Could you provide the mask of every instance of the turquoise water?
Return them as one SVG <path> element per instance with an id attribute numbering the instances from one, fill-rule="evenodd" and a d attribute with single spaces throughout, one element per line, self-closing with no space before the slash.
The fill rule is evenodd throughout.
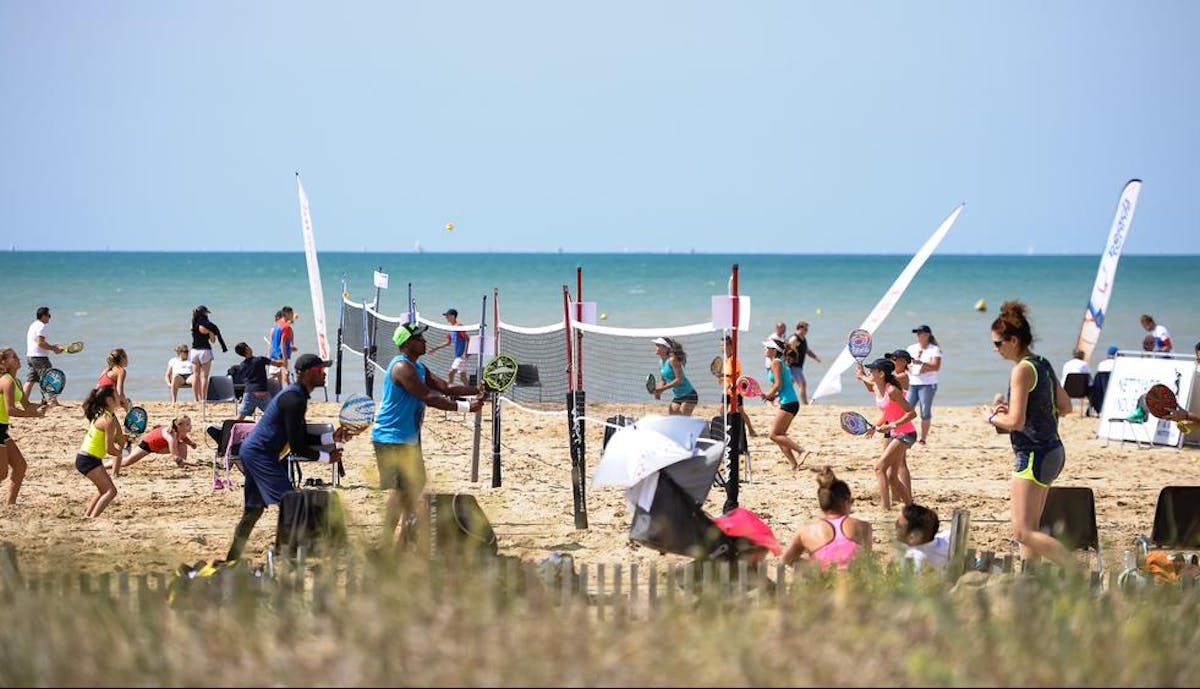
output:
<path id="1" fill-rule="evenodd" d="M 775 320 L 811 322 L 810 345 L 824 363 L 809 362 L 810 391 L 843 345 L 847 331 L 857 326 L 908 262 L 909 256 L 617 254 L 421 254 L 321 253 L 329 338 L 336 336 L 340 284 L 345 274 L 352 299 L 373 298 L 372 272 L 378 265 L 391 275 L 391 288 L 381 295 L 381 311 L 394 314 L 405 310 L 407 283 L 412 281 L 419 312 L 431 318 L 454 305 L 465 322 L 478 322 L 482 296 L 499 287 L 502 321 L 532 327 L 562 320 L 562 285 L 574 288 L 577 265 L 584 269 L 584 300 L 597 302 L 607 325 L 630 327 L 674 326 L 708 321 L 711 295 L 725 292 L 732 263 L 741 265 L 740 289 L 752 298 L 752 338 L 756 343 L 772 330 Z M 232 345 L 242 339 L 261 351 L 275 311 L 286 303 L 303 314 L 295 326 L 299 349 L 312 351 L 315 341 L 305 260 L 302 253 L 212 253 L 9 252 L 0 254 L 5 287 L 0 312 L 0 346 L 13 346 L 24 359 L 24 335 L 38 305 L 52 307 L 51 336 L 60 343 L 82 338 L 87 344 L 85 352 L 53 359 L 72 381 L 94 382 L 109 348 L 125 347 L 131 359 L 128 393 L 135 399 L 168 399 L 162 376 L 174 344 L 187 341 L 191 310 L 200 303 L 209 306 L 231 349 L 218 357 L 214 373 L 236 363 Z M 944 404 L 978 404 L 1005 387 L 1007 366 L 991 351 L 989 326 L 1003 300 L 1017 297 L 1032 306 L 1037 350 L 1058 365 L 1070 356 L 1099 261 L 1093 256 L 934 256 L 927 263 L 875 336 L 877 353 L 911 343 L 914 325 L 929 323 L 946 353 L 937 401 Z M 1143 335 L 1137 316 L 1146 311 L 1171 330 L 1178 350 L 1189 351 L 1200 337 L 1200 257 L 1126 256 L 1121 261 L 1099 350 L 1110 344 L 1137 349 Z M 866 397 L 843 380 L 847 391 L 833 400 L 860 404 Z M 68 397 L 82 398 L 83 388 L 68 383 Z M 973 310 L 978 299 L 987 301 L 987 313 Z"/>

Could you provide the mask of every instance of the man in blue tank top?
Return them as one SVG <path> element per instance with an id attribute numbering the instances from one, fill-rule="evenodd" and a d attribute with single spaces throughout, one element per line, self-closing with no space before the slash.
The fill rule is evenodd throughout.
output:
<path id="1" fill-rule="evenodd" d="M 391 491 L 384 514 L 384 546 L 395 542 L 395 529 L 403 521 L 402 542 L 411 543 L 425 531 L 413 528 L 423 519 L 422 493 L 425 485 L 425 471 L 420 441 L 421 428 L 426 405 L 449 411 L 476 412 L 482 407 L 484 396 L 480 388 L 464 385 L 452 386 L 431 372 L 419 359 L 427 350 L 425 335 L 428 326 L 413 324 L 398 325 L 392 338 L 399 352 L 388 365 L 389 374 L 384 384 L 382 401 L 375 419 L 372 434 L 381 487 Z M 451 397 L 476 395 L 470 402 Z"/>

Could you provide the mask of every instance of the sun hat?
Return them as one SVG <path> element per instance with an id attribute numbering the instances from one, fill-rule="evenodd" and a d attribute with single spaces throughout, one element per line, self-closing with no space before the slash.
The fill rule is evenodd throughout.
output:
<path id="1" fill-rule="evenodd" d="M 652 342 L 653 344 L 669 348 L 671 345 L 670 341 L 664 337 L 653 338 Z"/>
<path id="2" fill-rule="evenodd" d="M 780 341 L 774 338 L 769 338 L 764 340 L 762 344 L 765 348 L 769 349 L 773 349 L 780 352 L 784 351 L 784 347 Z"/>

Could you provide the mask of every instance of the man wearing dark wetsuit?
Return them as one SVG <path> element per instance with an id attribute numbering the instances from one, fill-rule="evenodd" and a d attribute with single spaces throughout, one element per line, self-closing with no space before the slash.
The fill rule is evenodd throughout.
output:
<path id="1" fill-rule="evenodd" d="M 341 449 L 322 449 L 345 439 L 345 431 L 340 427 L 333 433 L 322 436 L 308 435 L 305 417 L 309 397 L 312 389 L 325 386 L 325 368 L 331 364 L 312 354 L 303 354 L 296 360 L 295 371 L 297 382 L 287 387 L 272 399 L 255 428 L 241 445 L 240 456 L 245 473 L 244 510 L 225 561 L 232 561 L 239 558 L 253 528 L 267 506 L 278 504 L 285 493 L 293 490 L 283 458 L 290 454 L 324 462 L 339 461 Z"/>

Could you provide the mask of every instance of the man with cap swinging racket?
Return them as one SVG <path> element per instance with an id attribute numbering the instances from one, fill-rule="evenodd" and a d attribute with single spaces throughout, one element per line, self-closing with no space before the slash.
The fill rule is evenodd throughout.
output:
<path id="1" fill-rule="evenodd" d="M 245 475 L 244 497 L 245 503 L 243 515 L 235 530 L 233 542 L 225 559 L 230 562 L 239 559 L 252 530 L 267 506 L 278 504 L 285 493 L 293 490 L 285 462 L 280 459 L 289 453 L 325 463 L 340 461 L 341 449 L 324 450 L 319 448 L 346 440 L 348 434 L 344 427 L 322 436 L 308 435 L 305 416 L 311 391 L 325 385 L 327 368 L 332 363 L 312 354 L 304 354 L 296 359 L 294 367 L 296 382 L 286 387 L 270 401 L 257 424 L 241 445 L 240 456 Z"/>
<path id="2" fill-rule="evenodd" d="M 453 359 L 448 372 L 447 383 L 453 386 L 456 372 L 461 376 L 461 382 L 465 385 L 468 380 L 468 358 L 467 349 L 469 336 L 466 331 L 451 329 L 447 334 L 447 342 L 433 348 L 426 353 L 431 354 L 448 346 L 452 346 Z M 442 314 L 451 328 L 456 328 L 461 324 L 457 321 L 458 313 L 455 308 L 450 308 Z"/>
<path id="3" fill-rule="evenodd" d="M 426 405 L 448 411 L 477 412 L 482 406 L 485 394 L 482 387 L 454 386 L 436 376 L 418 359 L 428 351 L 425 336 L 428 326 L 413 323 L 398 325 L 392 338 L 399 352 L 388 365 L 388 374 L 372 432 L 372 437 L 381 487 L 390 491 L 384 515 L 384 547 L 396 542 L 396 526 L 402 523 L 401 543 L 412 543 L 425 531 L 414 528 L 424 520 L 422 496 L 426 478 L 420 436 Z M 472 401 L 456 400 L 452 397 L 474 395 Z"/>

